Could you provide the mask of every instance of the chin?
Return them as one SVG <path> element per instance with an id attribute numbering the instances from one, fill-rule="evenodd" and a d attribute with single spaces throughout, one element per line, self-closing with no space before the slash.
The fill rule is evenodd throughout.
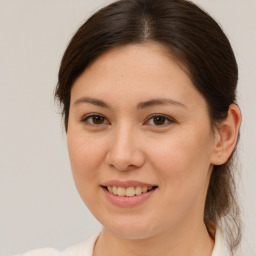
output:
<path id="1" fill-rule="evenodd" d="M 106 227 L 107 230 L 116 236 L 120 238 L 133 240 L 140 239 L 144 239 L 149 237 L 152 236 L 148 230 L 132 229 L 128 229 L 128 230 L 123 228 L 121 229 L 107 229 Z"/>
<path id="2" fill-rule="evenodd" d="M 104 225 L 104 223 L 102 223 L 105 230 L 106 230 L 111 233 L 120 238 L 127 239 L 144 239 L 153 236 L 157 233 L 159 226 L 157 229 L 156 227 L 159 225 L 155 225 L 155 228 L 151 221 L 151 226 L 149 224 L 150 222 L 146 222 L 145 220 L 144 224 L 141 220 L 130 221 L 129 220 L 123 221 L 125 220 L 118 222 L 117 221 L 113 222 L 108 222 L 108 225 Z"/>

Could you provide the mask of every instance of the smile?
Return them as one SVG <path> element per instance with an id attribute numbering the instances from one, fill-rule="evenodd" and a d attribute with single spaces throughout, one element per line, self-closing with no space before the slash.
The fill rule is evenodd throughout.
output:
<path id="1" fill-rule="evenodd" d="M 106 189 L 112 194 L 117 195 L 115 196 L 129 197 L 138 196 L 144 193 L 146 193 L 150 191 L 156 187 L 151 186 L 147 187 L 147 186 L 140 187 L 142 186 L 130 187 L 125 188 L 123 187 L 111 186 L 107 186 Z"/>
<path id="2" fill-rule="evenodd" d="M 154 184 L 146 183 L 139 181 L 131 180 L 123 181 L 115 180 L 112 180 L 105 182 L 100 185 L 105 195 L 108 200 L 109 201 L 116 206 L 121 207 L 132 207 L 137 206 L 141 204 L 145 201 L 152 197 L 152 196 L 158 188 L 159 187 Z"/>

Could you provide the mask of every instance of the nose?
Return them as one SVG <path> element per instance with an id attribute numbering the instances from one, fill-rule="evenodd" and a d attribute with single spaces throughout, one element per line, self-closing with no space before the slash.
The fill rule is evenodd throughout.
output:
<path id="1" fill-rule="evenodd" d="M 115 168 L 120 171 L 124 171 L 139 168 L 144 164 L 145 160 L 145 156 L 139 142 L 139 134 L 134 131 L 134 129 L 127 127 L 118 127 L 112 135 L 108 151 L 106 156 L 106 160 L 107 164 Z"/>

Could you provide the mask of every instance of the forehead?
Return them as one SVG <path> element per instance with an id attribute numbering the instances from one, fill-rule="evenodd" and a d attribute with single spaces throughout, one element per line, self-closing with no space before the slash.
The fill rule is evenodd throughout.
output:
<path id="1" fill-rule="evenodd" d="M 160 65 L 162 69 L 165 65 L 168 69 L 168 63 L 176 63 L 177 67 L 182 69 L 186 74 L 187 72 L 185 66 L 175 57 L 167 47 L 157 42 L 150 41 L 139 44 L 131 44 L 119 46 L 113 48 L 105 52 L 93 61 L 86 69 L 87 70 L 95 69 L 93 70 L 96 71 L 96 66 L 98 69 L 98 71 L 104 71 L 108 68 L 112 69 L 115 68 L 116 72 L 120 71 L 125 68 L 129 75 L 129 71 L 135 72 L 135 67 L 138 68 L 138 72 L 149 72 L 152 68 L 154 69 Z"/>
<path id="2" fill-rule="evenodd" d="M 110 101 L 121 102 L 147 101 L 151 98 L 164 98 L 168 96 L 177 101 L 187 101 L 192 104 L 201 97 L 194 86 L 186 72 L 184 70 L 168 51 L 162 44 L 150 43 L 127 45 L 113 48 L 100 56 L 90 64 L 75 82 L 72 88 L 71 95 L 71 101 L 75 101 L 78 97 L 93 97 L 106 99 Z"/>

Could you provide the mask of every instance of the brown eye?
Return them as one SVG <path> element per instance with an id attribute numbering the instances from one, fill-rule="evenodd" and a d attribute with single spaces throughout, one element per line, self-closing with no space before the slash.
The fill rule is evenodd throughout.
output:
<path id="1" fill-rule="evenodd" d="M 109 123 L 105 117 L 100 115 L 92 114 L 87 116 L 81 120 L 82 122 L 87 124 L 90 125 L 94 125 L 98 126 L 100 125 L 109 124 Z"/>
<path id="2" fill-rule="evenodd" d="M 166 121 L 166 118 L 161 116 L 157 116 L 153 118 L 153 123 L 156 125 L 164 125 Z"/>
<path id="3" fill-rule="evenodd" d="M 146 124 L 154 126 L 166 126 L 171 124 L 174 123 L 174 120 L 170 117 L 163 115 L 154 115 L 150 117 L 146 123 Z"/>
<path id="4" fill-rule="evenodd" d="M 93 116 L 92 119 L 93 124 L 97 124 L 97 125 L 105 123 L 104 122 L 105 118 L 101 116 Z"/>

